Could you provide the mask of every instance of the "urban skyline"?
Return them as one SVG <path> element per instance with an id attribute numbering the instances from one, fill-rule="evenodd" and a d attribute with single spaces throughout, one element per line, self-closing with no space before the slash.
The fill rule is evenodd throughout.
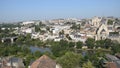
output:
<path id="1" fill-rule="evenodd" d="M 119 9 L 120 5 L 119 6 L 120 1 L 118 0 L 89 0 L 91 1 L 85 0 L 64 0 L 66 1 L 62 0 L 57 1 L 55 0 L 11 0 L 13 1 L 9 0 L 1 0 L 0 3 L 0 22 L 12 22 L 17 21 L 34 20 L 50 19 L 61 18 L 90 18 L 94 16 L 107 16 L 105 17 L 109 16 L 120 17 L 120 7 Z"/>

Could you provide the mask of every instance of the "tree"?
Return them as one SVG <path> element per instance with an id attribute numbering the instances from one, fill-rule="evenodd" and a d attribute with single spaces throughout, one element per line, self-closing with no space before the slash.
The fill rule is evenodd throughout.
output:
<path id="1" fill-rule="evenodd" d="M 41 53 L 40 51 L 36 51 L 34 54 L 35 57 L 38 58 L 43 55 Z"/>
<path id="2" fill-rule="evenodd" d="M 66 26 L 67 25 L 71 24 L 71 22 L 65 22 Z"/>
<path id="3" fill-rule="evenodd" d="M 78 30 L 81 28 L 80 24 L 78 24 L 78 25 L 74 23 L 71 28 L 71 29 Z"/>
<path id="4" fill-rule="evenodd" d="M 82 68 L 95 68 L 92 64 L 92 62 L 88 61 L 87 63 L 83 63 L 83 64 Z"/>
<path id="5" fill-rule="evenodd" d="M 76 43 L 77 48 L 82 48 L 83 42 L 79 41 Z"/>
<path id="6" fill-rule="evenodd" d="M 39 27 L 45 27 L 47 25 L 43 24 L 40 20 L 39 25 Z"/>
<path id="7" fill-rule="evenodd" d="M 82 57 L 81 54 L 77 54 L 72 52 L 66 52 L 68 53 L 64 53 L 66 54 L 61 57 L 57 59 L 58 63 L 60 63 L 60 65 L 64 68 L 72 68 L 79 67 L 79 63 Z"/>
<path id="8" fill-rule="evenodd" d="M 18 36 L 18 37 L 16 41 L 17 45 L 18 44 L 24 43 L 22 42 L 25 41 L 25 37 L 22 35 Z"/>
<path id="9" fill-rule="evenodd" d="M 31 54 L 27 54 L 27 55 L 23 62 L 24 62 L 24 63 L 26 67 L 27 68 L 29 65 L 31 61 L 35 60 L 34 56 Z"/>
<path id="10" fill-rule="evenodd" d="M 109 25 L 113 25 L 113 20 L 111 20 L 109 19 L 107 23 Z"/>
<path id="11" fill-rule="evenodd" d="M 30 40 L 31 39 L 31 35 L 29 34 L 26 35 L 26 40 Z"/>
<path id="12" fill-rule="evenodd" d="M 86 24 L 84 21 L 80 24 L 83 26 Z"/>
<path id="13" fill-rule="evenodd" d="M 93 48 L 95 45 L 95 40 L 93 38 L 89 38 L 85 41 L 86 45 L 90 48 Z"/>
<path id="14" fill-rule="evenodd" d="M 120 44 L 116 43 L 114 43 L 113 47 L 112 45 L 112 50 L 113 54 L 118 53 L 120 53 Z"/>
<path id="15" fill-rule="evenodd" d="M 117 22 L 119 22 L 119 19 L 117 18 L 114 20 Z"/>
<path id="16" fill-rule="evenodd" d="M 37 39 L 35 39 L 31 41 L 32 45 L 38 46 L 41 47 L 39 46 L 44 46 L 44 44 L 41 40 Z"/>
<path id="17" fill-rule="evenodd" d="M 69 35 L 70 34 L 66 34 L 66 38 L 69 40 L 73 40 L 72 39 Z"/>
<path id="18" fill-rule="evenodd" d="M 60 33 L 59 31 L 59 35 L 64 35 L 64 31 L 63 29 Z"/>
<path id="19" fill-rule="evenodd" d="M 77 29 L 76 26 L 76 24 L 74 23 L 71 28 L 72 29 Z"/>
<path id="20" fill-rule="evenodd" d="M 60 40 L 59 44 L 63 47 L 67 47 L 68 45 L 68 41 L 64 40 Z"/>
<path id="21" fill-rule="evenodd" d="M 95 42 L 95 46 L 98 47 L 104 47 L 104 40 L 98 40 Z"/>
<path id="22" fill-rule="evenodd" d="M 107 49 L 113 45 L 113 43 L 111 39 L 107 39 L 103 40 L 97 40 L 95 43 L 96 46 L 99 47 L 106 48 Z"/>
<path id="23" fill-rule="evenodd" d="M 66 50 L 64 47 L 64 45 L 62 46 L 58 44 L 54 45 L 53 44 L 51 48 L 53 53 L 53 54 L 55 57 L 59 57 L 65 54 Z"/>
<path id="24" fill-rule="evenodd" d="M 68 48 L 73 48 L 75 46 L 75 42 L 69 42 L 68 46 L 70 47 Z"/>
<path id="25" fill-rule="evenodd" d="M 41 30 L 39 26 L 35 26 L 35 32 L 40 32 Z"/>
<path id="26" fill-rule="evenodd" d="M 105 39 L 105 48 L 107 49 L 112 46 L 113 43 L 112 43 L 111 39 Z"/>
<path id="27" fill-rule="evenodd" d="M 48 31 L 50 31 L 50 27 L 47 26 L 46 29 Z"/>

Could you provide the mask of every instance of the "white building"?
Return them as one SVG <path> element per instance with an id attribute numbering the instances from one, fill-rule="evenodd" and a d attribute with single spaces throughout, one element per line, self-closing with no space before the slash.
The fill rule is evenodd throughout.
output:
<path id="1" fill-rule="evenodd" d="M 36 22 L 32 21 L 27 21 L 25 22 L 24 22 L 20 25 L 24 25 L 33 24 Z"/>
<path id="2" fill-rule="evenodd" d="M 35 32 L 35 28 L 21 28 L 21 32 L 24 33 L 34 33 Z"/>
<path id="3" fill-rule="evenodd" d="M 84 43 L 85 42 L 87 38 L 85 34 L 81 34 L 79 33 L 77 34 L 69 35 L 73 41 L 77 42 L 80 41 Z"/>

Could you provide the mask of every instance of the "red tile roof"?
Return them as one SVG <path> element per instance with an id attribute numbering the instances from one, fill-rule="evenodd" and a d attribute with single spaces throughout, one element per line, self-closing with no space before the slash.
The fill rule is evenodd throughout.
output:
<path id="1" fill-rule="evenodd" d="M 116 64 L 113 62 L 108 62 L 107 64 L 107 68 L 117 68 Z"/>
<path id="2" fill-rule="evenodd" d="M 55 68 L 56 66 L 56 62 L 48 57 L 49 56 L 44 55 L 40 57 L 40 58 L 33 62 L 31 66 L 29 67 L 32 68 Z"/>

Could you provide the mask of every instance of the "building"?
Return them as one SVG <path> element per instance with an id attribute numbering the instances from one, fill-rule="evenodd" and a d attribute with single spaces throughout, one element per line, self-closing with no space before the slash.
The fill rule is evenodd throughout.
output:
<path id="1" fill-rule="evenodd" d="M 120 59 L 115 56 L 107 54 L 106 53 L 106 57 L 108 61 L 107 65 L 108 67 L 107 68 L 119 68 L 120 66 Z M 109 67 L 109 66 L 110 66 L 111 67 Z M 114 67 L 112 67 L 112 66 L 113 66 Z"/>
<path id="2" fill-rule="evenodd" d="M 100 21 L 103 19 L 100 17 L 95 17 L 93 18 L 92 19 L 92 25 L 96 27 L 99 27 L 100 23 Z"/>
<path id="3" fill-rule="evenodd" d="M 22 22 L 21 26 L 22 25 L 26 25 L 33 24 L 36 22 L 32 21 L 25 21 L 27 22 Z"/>
<path id="4" fill-rule="evenodd" d="M 47 56 L 45 55 L 42 56 L 38 59 L 33 62 L 29 67 L 30 68 L 61 68 L 60 65 L 57 65 L 56 62 Z"/>
<path id="5" fill-rule="evenodd" d="M 0 68 L 25 68 L 23 61 L 21 58 L 13 57 L 9 58 L 11 57 L 6 57 L 8 58 L 2 58 L 0 61 Z"/>
<path id="6" fill-rule="evenodd" d="M 101 24 L 96 32 L 96 38 L 94 39 L 99 40 L 105 39 L 109 36 L 109 32 L 105 24 Z"/>
<path id="7" fill-rule="evenodd" d="M 20 33 L 34 33 L 35 32 L 35 28 L 33 27 L 34 28 L 29 28 L 23 27 L 20 29 Z"/>
<path id="8" fill-rule="evenodd" d="M 91 28 L 94 28 L 94 30 L 95 31 L 91 32 L 95 34 L 92 34 L 94 38 L 96 40 L 102 40 L 108 38 L 108 39 L 120 41 L 120 32 L 119 30 L 120 26 L 119 22 L 120 24 L 120 22 L 117 21 L 117 22 L 113 19 L 114 18 L 110 19 L 102 17 L 94 17 L 91 22 L 91 26 L 92 24 Z M 112 20 L 112 24 L 108 24 L 108 20 Z M 87 33 L 90 34 L 92 33 L 88 33 L 88 32 L 91 30 L 87 31 Z M 117 34 L 116 35 L 116 33 L 117 33 Z"/>

